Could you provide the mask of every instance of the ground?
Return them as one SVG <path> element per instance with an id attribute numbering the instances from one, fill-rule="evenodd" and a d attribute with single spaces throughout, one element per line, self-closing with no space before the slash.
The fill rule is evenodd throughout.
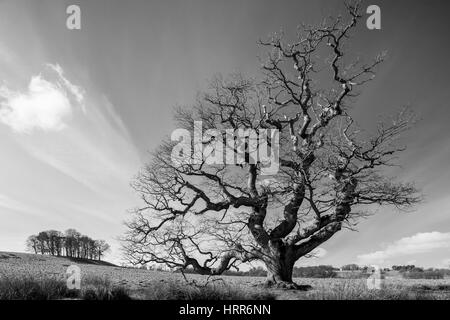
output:
<path id="1" fill-rule="evenodd" d="M 312 286 L 312 289 L 306 292 L 296 290 L 268 289 L 263 286 L 264 278 L 256 277 L 223 276 L 220 280 L 214 281 L 215 285 L 221 285 L 225 284 L 236 289 L 254 292 L 258 291 L 265 292 L 270 290 L 274 294 L 276 299 L 291 299 L 295 300 L 304 299 L 427 299 L 450 299 L 450 279 L 433 280 L 427 279 L 404 279 L 400 277 L 387 277 L 383 282 L 383 290 L 367 290 L 366 279 L 343 279 L 339 278 L 321 279 L 300 278 L 294 280 L 299 284 Z M 67 258 L 20 253 L 0 252 L 0 276 L 16 275 L 31 275 L 35 277 L 51 277 L 65 279 L 65 273 L 68 266 L 74 264 L 78 265 L 81 269 L 82 277 L 99 276 L 108 278 L 114 285 L 123 286 L 136 295 L 144 290 L 152 290 L 157 287 L 161 288 L 161 284 L 174 283 L 186 285 L 186 281 L 181 274 L 166 272 L 127 268 L 117 266 L 103 262 L 89 261 L 77 261 Z M 189 275 L 189 280 L 194 280 L 200 283 L 205 280 L 203 276 Z"/>

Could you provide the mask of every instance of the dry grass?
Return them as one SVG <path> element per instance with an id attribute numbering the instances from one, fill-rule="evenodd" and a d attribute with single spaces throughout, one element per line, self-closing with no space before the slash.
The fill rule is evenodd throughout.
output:
<path id="1" fill-rule="evenodd" d="M 81 289 L 79 293 L 79 298 L 85 300 L 131 300 L 130 291 L 126 288 L 122 286 L 116 286 L 112 284 L 110 280 L 106 277 L 102 276 L 91 276 L 82 278 L 82 284 Z"/>
<path id="2" fill-rule="evenodd" d="M 112 286 L 108 280 L 99 277 L 85 280 L 81 290 L 68 290 L 66 282 L 60 279 L 35 276 L 30 275 L 22 276 L 1 275 L 0 278 L 0 300 L 50 300 L 71 299 L 94 300 L 130 300 L 129 293 L 125 288 Z"/>
<path id="3" fill-rule="evenodd" d="M 383 286 L 381 289 L 375 289 L 369 290 L 364 282 L 354 281 L 346 279 L 345 281 L 336 282 L 331 285 L 322 286 L 307 295 L 306 299 L 317 300 L 428 300 L 445 299 L 438 291 L 432 289 L 427 292 L 411 287 L 391 284 Z M 450 297 L 448 294 L 446 300 Z"/>
<path id="4" fill-rule="evenodd" d="M 73 297 L 77 296 L 67 289 L 65 282 L 53 278 L 41 279 L 37 279 L 32 276 L 7 276 L 0 276 L 0 300 L 51 300 Z"/>
<path id="5" fill-rule="evenodd" d="M 152 300 L 275 300 L 275 295 L 265 290 L 252 290 L 233 285 L 221 284 L 210 284 L 199 286 L 179 283 L 170 281 L 172 282 L 162 282 L 149 288 L 140 290 L 136 293 L 137 299 Z"/>
<path id="6" fill-rule="evenodd" d="M 373 300 L 445 299 L 450 300 L 450 279 L 404 279 L 400 277 L 389 277 L 384 280 L 384 286 L 382 290 L 367 290 L 365 279 L 318 279 L 300 278 L 294 280 L 299 284 L 313 286 L 312 290 L 305 292 L 290 290 L 267 290 L 261 286 L 265 278 L 225 276 L 223 281 L 218 281 L 205 285 L 205 278 L 197 275 L 186 275 L 191 280 L 195 280 L 199 286 L 189 286 L 181 274 L 100 265 L 78 262 L 82 272 L 82 289 L 77 298 L 103 300 L 108 299 L 144 299 L 167 300 L 173 299 L 186 300 L 211 299 L 215 300 L 236 299 L 251 300 L 282 299 L 303 300 L 301 299 L 352 300 L 358 299 Z M 34 298 L 49 299 L 74 298 L 69 294 L 65 294 L 65 273 L 68 266 L 75 263 L 70 259 L 17 253 L 0 253 L 0 279 L 7 279 L 0 281 L 0 298 L 14 297 L 18 299 Z"/>

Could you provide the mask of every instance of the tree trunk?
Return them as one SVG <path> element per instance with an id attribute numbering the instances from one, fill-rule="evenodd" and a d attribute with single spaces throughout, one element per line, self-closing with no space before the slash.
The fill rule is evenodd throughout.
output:
<path id="1" fill-rule="evenodd" d="M 293 269 L 293 265 L 284 261 L 270 261 L 266 263 L 267 273 L 267 277 L 266 281 L 267 285 L 289 284 L 293 282 L 292 277 Z"/>
<path id="2" fill-rule="evenodd" d="M 293 269 L 296 261 L 294 247 L 284 245 L 281 240 L 276 240 L 274 241 L 270 241 L 269 245 L 269 249 L 267 253 L 268 258 L 264 260 L 267 270 L 266 286 L 277 287 L 282 288 L 303 290 L 307 290 L 312 287 L 308 285 L 298 285 L 293 280 Z"/>
<path id="3" fill-rule="evenodd" d="M 285 246 L 281 240 L 270 240 L 269 245 L 268 252 L 266 252 L 267 259 L 264 260 L 266 265 L 267 271 L 267 275 L 266 284 L 269 286 L 285 286 L 293 284 L 292 276 L 294 264 L 295 262 L 293 252 L 289 247 Z"/>

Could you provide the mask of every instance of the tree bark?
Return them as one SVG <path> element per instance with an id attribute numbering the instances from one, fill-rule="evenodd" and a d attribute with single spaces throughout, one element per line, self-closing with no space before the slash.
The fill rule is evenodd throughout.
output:
<path id="1" fill-rule="evenodd" d="M 293 265 L 285 261 L 270 261 L 266 263 L 267 273 L 267 277 L 266 281 L 267 285 L 289 284 L 293 282 L 292 277 L 293 269 Z"/>
<path id="2" fill-rule="evenodd" d="M 280 240 L 271 240 L 269 243 L 268 249 L 266 253 L 264 261 L 266 266 L 267 271 L 266 286 L 297 289 L 299 286 L 293 282 L 292 275 L 293 277 L 293 270 L 296 259 L 295 258 L 295 252 L 291 246 L 287 246 Z"/>

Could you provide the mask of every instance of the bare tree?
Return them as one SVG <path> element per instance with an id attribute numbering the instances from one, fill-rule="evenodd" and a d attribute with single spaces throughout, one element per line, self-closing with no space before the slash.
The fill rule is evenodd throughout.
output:
<path id="1" fill-rule="evenodd" d="M 74 229 L 69 229 L 65 231 L 65 239 L 66 255 L 70 257 L 76 257 L 76 254 L 78 250 L 79 243 L 78 239 L 82 236 L 79 232 Z"/>
<path id="2" fill-rule="evenodd" d="M 102 256 L 107 252 L 110 250 L 110 245 L 103 240 L 97 240 L 96 242 L 95 240 L 96 256 L 97 256 L 99 261 L 100 261 Z"/>
<path id="3" fill-rule="evenodd" d="M 63 234 L 60 232 L 56 230 L 49 230 L 44 232 L 48 233 L 47 234 L 48 240 L 48 247 L 51 255 L 56 255 L 60 257 L 63 244 Z"/>
<path id="4" fill-rule="evenodd" d="M 60 256 L 65 256 L 73 258 L 88 259 L 97 259 L 100 261 L 105 252 L 109 251 L 110 248 L 108 243 L 103 240 L 95 240 L 87 236 L 82 234 L 74 229 L 68 229 L 64 233 L 54 230 L 43 231 L 35 235 L 29 236 L 26 241 L 26 250 L 36 253 Z"/>
<path id="5" fill-rule="evenodd" d="M 218 275 L 245 262 L 262 261 L 268 270 L 267 283 L 293 287 L 292 272 L 296 260 L 314 254 L 314 250 L 344 227 L 353 229 L 358 220 L 366 216 L 375 205 L 391 205 L 404 210 L 421 200 L 413 184 L 398 182 L 388 174 L 389 168 L 396 165 L 396 155 L 405 149 L 397 138 L 414 123 L 412 113 L 403 110 L 390 124 L 379 124 L 373 137 L 358 127 L 351 115 L 350 107 L 355 101 L 359 90 L 374 77 L 376 67 L 384 60 L 382 54 L 366 65 L 345 52 L 344 46 L 361 17 L 358 3 L 345 6 L 350 19 L 330 18 L 316 26 L 303 26 L 293 42 L 286 43 L 284 36 L 277 34 L 260 44 L 269 51 L 262 67 L 264 76 L 261 81 L 251 80 L 237 74 L 227 81 L 219 77 L 212 81 L 210 91 L 200 96 L 194 107 L 177 110 L 175 116 L 179 127 L 193 131 L 194 121 L 202 121 L 203 130 L 212 129 L 219 131 L 278 129 L 280 133 L 279 163 L 280 169 L 277 174 L 269 177 L 262 175 L 263 162 L 252 161 L 248 144 L 244 146 L 245 152 L 238 165 L 207 165 L 208 154 L 202 153 L 200 157 L 194 152 L 189 161 L 174 162 L 171 156 L 175 142 L 164 141 L 153 155 L 153 160 L 143 168 L 133 183 L 133 187 L 141 196 L 144 205 L 133 212 L 124 241 L 124 250 L 127 258 L 134 264 L 161 263 L 173 268 L 192 268 L 203 275 Z M 216 151 L 216 142 L 226 140 L 224 135 L 202 138 L 202 145 Z M 270 145 L 275 141 L 267 136 L 266 142 Z M 232 146 L 231 150 L 237 154 L 237 148 Z"/>
<path id="6" fill-rule="evenodd" d="M 26 247 L 27 251 L 33 252 L 34 254 L 38 254 L 36 253 L 40 252 L 40 244 L 38 239 L 36 235 L 32 235 L 28 237 L 26 241 Z"/>
<path id="7" fill-rule="evenodd" d="M 43 254 L 50 253 L 49 238 L 48 234 L 46 231 L 42 231 L 37 235 L 37 239 L 39 243 L 40 253 Z"/>

